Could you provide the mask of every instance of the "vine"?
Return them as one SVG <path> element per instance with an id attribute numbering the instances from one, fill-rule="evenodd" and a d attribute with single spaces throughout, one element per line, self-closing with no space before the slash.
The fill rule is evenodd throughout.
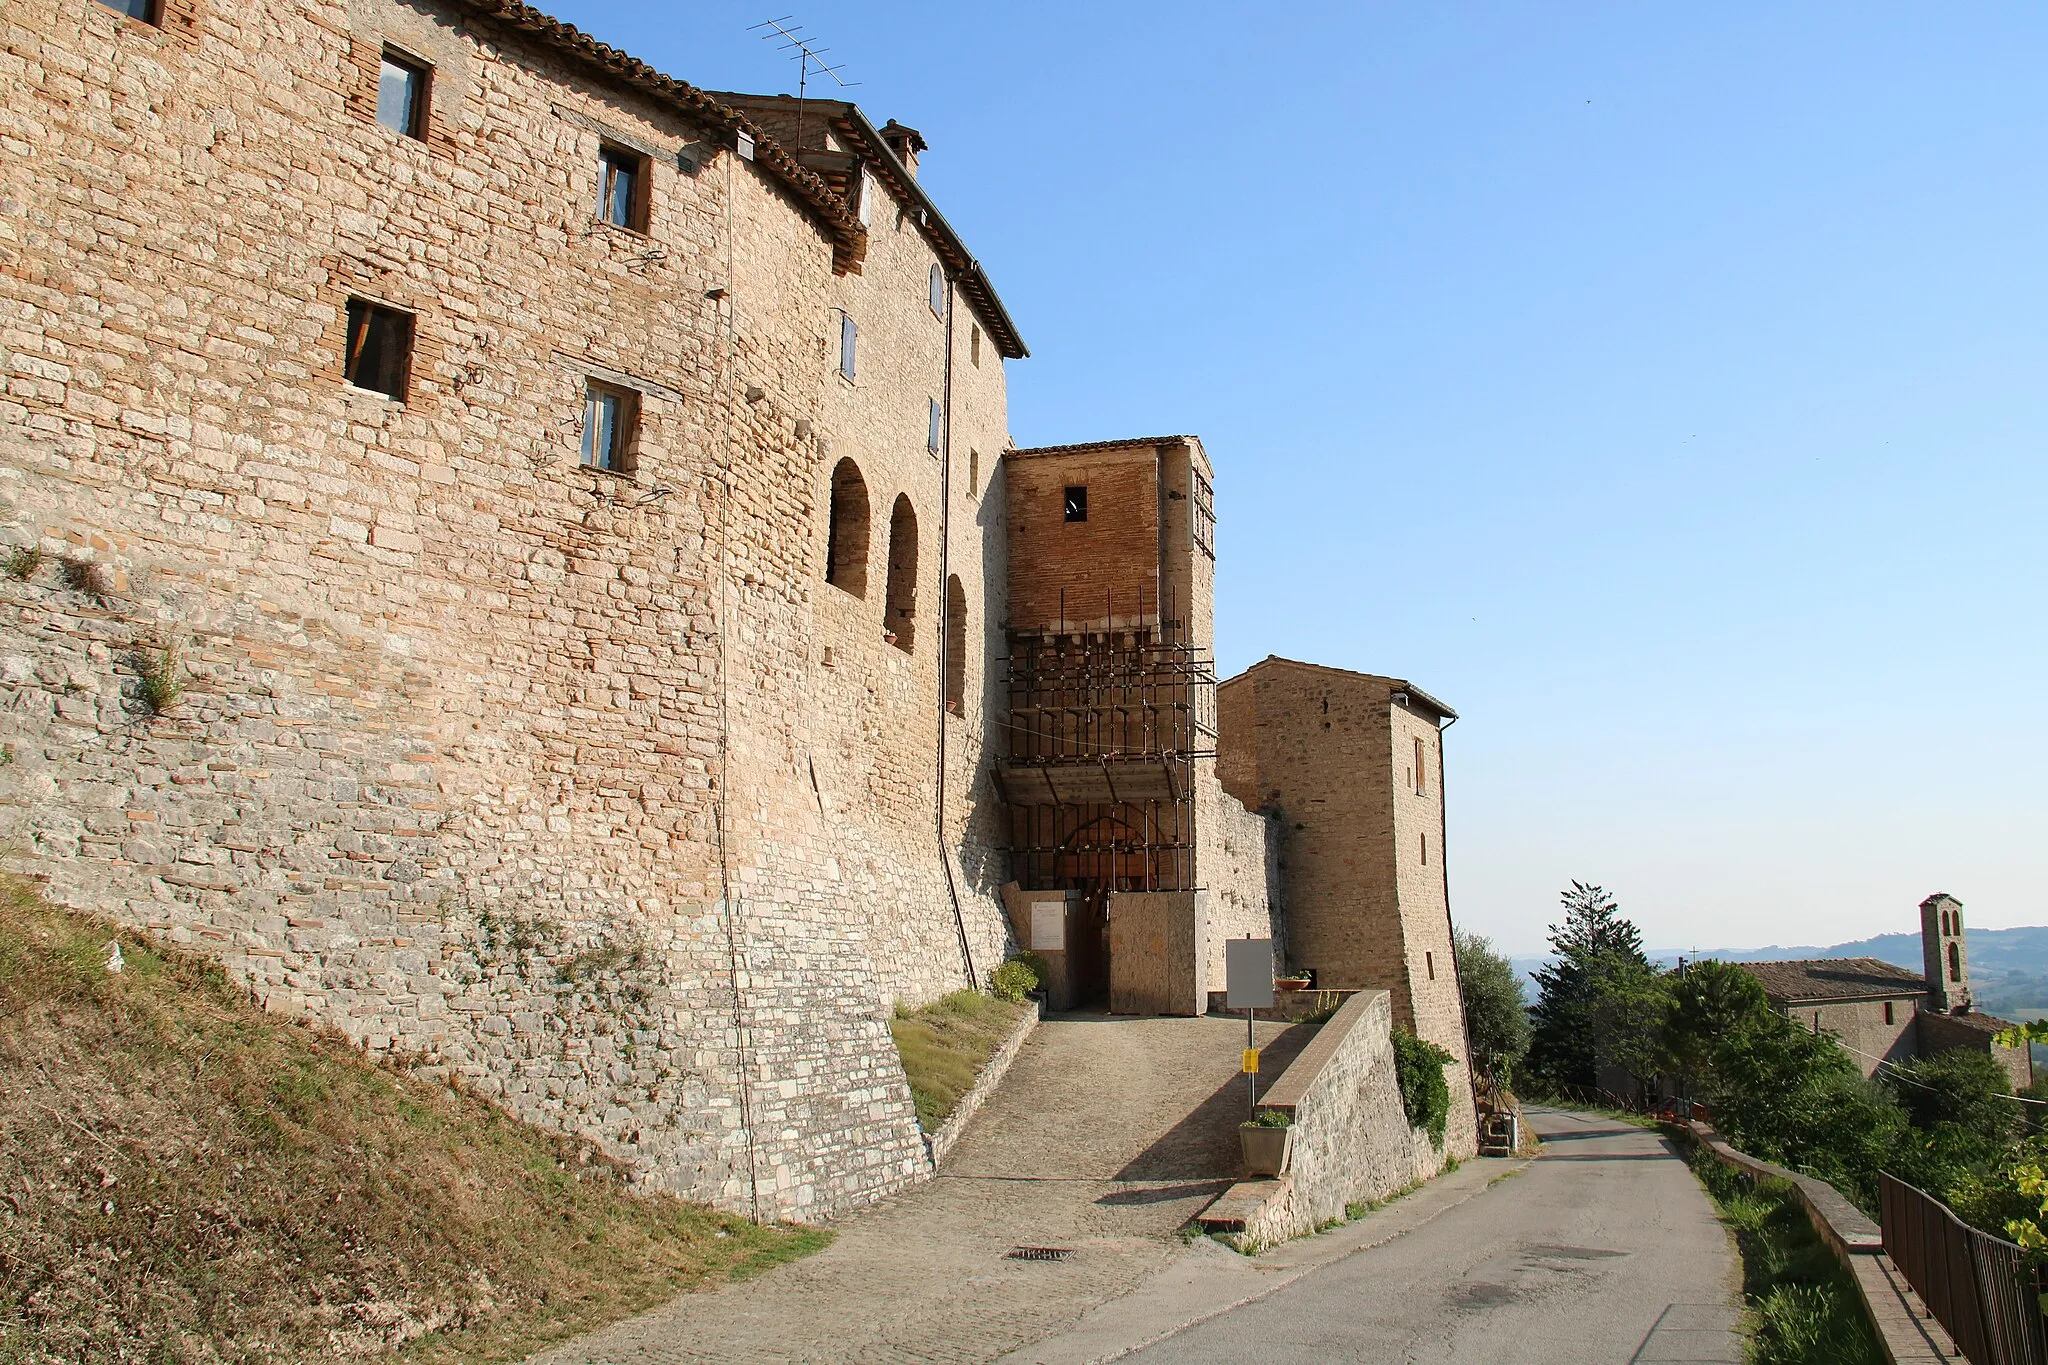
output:
<path id="1" fill-rule="evenodd" d="M 1440 1046 L 1397 1028 L 1390 1033 L 1395 1055 L 1397 1079 L 1407 1120 L 1411 1128 L 1426 1129 L 1434 1146 L 1440 1149 L 1443 1145 L 1450 1108 L 1450 1091 L 1442 1069 L 1456 1061 L 1455 1056 Z"/>

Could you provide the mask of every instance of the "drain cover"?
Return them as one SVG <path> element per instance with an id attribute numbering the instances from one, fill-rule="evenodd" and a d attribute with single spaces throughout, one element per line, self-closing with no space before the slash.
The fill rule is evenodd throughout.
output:
<path id="1" fill-rule="evenodd" d="M 1073 1255 L 1072 1249 L 1064 1248 L 1025 1246 L 1018 1246 L 1005 1253 L 1005 1258 L 1029 1261 L 1065 1261 Z"/>

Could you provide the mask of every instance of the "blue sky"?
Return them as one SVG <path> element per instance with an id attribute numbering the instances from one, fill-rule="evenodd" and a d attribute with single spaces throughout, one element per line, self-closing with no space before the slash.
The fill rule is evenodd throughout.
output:
<path id="1" fill-rule="evenodd" d="M 861 84 L 849 96 L 926 133 L 923 180 L 990 271 L 1035 355 L 1010 367 L 1012 430 L 1022 445 L 1190 430 L 1202 436 L 1219 469 L 1219 661 L 1227 675 L 1270 653 L 1409 677 L 1464 713 L 1449 739 L 1454 914 L 1516 952 L 1537 948 L 1569 878 L 1605 883 L 1659 947 L 1824 943 L 1915 927 L 1922 896 L 1951 890 L 1982 927 L 2048 923 L 2048 649 L 2043 642 L 2048 496 L 2048 117 L 2048 9 L 2016 5 L 1289 5 L 1248 24 L 1249 7 L 1212 5 L 873 6 L 832 2 L 796 14 Z M 794 68 L 745 27 L 787 9 L 555 0 L 552 12 L 684 79 L 713 88 L 794 91 Z"/>

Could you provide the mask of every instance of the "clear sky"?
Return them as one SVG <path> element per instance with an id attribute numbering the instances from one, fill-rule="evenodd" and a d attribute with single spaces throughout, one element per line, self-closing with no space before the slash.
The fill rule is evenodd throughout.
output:
<path id="1" fill-rule="evenodd" d="M 1917 901 L 1947 889 L 1982 927 L 2048 923 L 2048 648 L 2044 645 L 2048 410 L 2048 9 L 2037 5 L 1072 4 L 897 6 L 805 0 L 795 16 L 843 62 L 866 111 L 924 131 L 923 180 L 990 272 L 1035 354 L 1009 367 L 1013 433 L 1020 444 L 1197 432 L 1219 468 L 1219 662 L 1226 676 L 1270 653 L 1408 677 L 1463 713 L 1448 737 L 1454 915 L 1515 952 L 1537 949 L 1569 878 L 1605 883 L 1657 947 L 1822 944 L 1917 927 Z M 552 0 L 552 12 L 686 80 L 710 87 L 793 93 L 795 67 L 744 29 L 801 1 Z"/>

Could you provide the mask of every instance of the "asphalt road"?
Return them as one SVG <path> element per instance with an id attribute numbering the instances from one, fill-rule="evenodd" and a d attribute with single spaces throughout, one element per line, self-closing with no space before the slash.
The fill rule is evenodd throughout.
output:
<path id="1" fill-rule="evenodd" d="M 1575 1112 L 1538 1111 L 1530 1116 L 1547 1149 L 1540 1160 L 1410 1232 L 1311 1272 L 1275 1292 L 1159 1341 L 1125 1360 L 1174 1365 L 1258 1361 L 1263 1365 L 1327 1365 L 1331 1362 L 1412 1362 L 1416 1365 L 1604 1365 L 1608 1362 L 1736 1362 L 1739 1268 L 1732 1244 L 1693 1176 L 1656 1133 Z"/>

